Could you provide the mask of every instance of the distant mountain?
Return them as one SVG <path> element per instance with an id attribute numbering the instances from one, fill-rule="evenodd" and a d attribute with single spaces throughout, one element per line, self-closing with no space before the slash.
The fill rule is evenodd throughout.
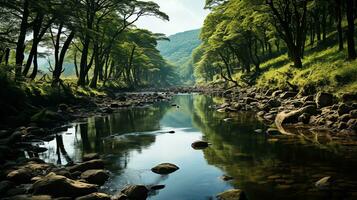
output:
<path id="1" fill-rule="evenodd" d="M 177 67 L 177 72 L 182 76 L 183 82 L 190 83 L 194 82 L 193 72 L 192 57 L 191 57 L 193 50 L 201 44 L 201 40 L 199 39 L 200 29 L 196 29 L 198 30 L 193 30 L 175 34 L 176 35 L 169 36 L 170 41 L 160 41 L 157 47 L 163 57 L 171 63 Z"/>

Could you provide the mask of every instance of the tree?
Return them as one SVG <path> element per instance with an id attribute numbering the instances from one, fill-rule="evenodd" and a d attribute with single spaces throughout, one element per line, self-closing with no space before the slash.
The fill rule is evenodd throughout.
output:
<path id="1" fill-rule="evenodd" d="M 306 21 L 307 17 L 307 0 L 296 1 L 294 0 L 266 0 L 267 4 L 271 10 L 271 13 L 274 19 L 272 24 L 273 24 L 280 37 L 284 40 L 288 49 L 290 57 L 294 63 L 295 68 L 302 68 L 302 62 L 303 50 L 305 45 L 305 41 L 307 25 Z"/>
<path id="2" fill-rule="evenodd" d="M 347 37 L 348 51 L 348 59 L 356 59 L 357 57 L 356 51 L 355 49 L 354 32 L 354 0 L 346 0 L 346 10 L 348 25 Z"/>

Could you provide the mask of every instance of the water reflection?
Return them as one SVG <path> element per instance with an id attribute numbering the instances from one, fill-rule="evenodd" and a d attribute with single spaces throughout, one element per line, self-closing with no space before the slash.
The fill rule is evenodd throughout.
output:
<path id="1" fill-rule="evenodd" d="M 341 153 L 347 150 L 342 148 L 336 148 L 332 151 L 290 137 L 278 138 L 272 141 L 264 135 L 254 133 L 254 129 L 265 128 L 256 119 L 253 113 L 228 114 L 215 112 L 211 105 L 219 103 L 221 99 L 200 95 L 183 95 L 175 97 L 172 103 L 159 103 L 147 108 L 124 110 L 110 116 L 89 118 L 86 123 L 76 124 L 65 133 L 56 137 L 54 141 L 44 144 L 50 150 L 41 154 L 41 158 L 53 163 L 64 164 L 79 161 L 84 153 L 99 152 L 107 162 L 107 167 L 112 173 L 112 178 L 101 190 L 113 193 L 127 184 L 165 185 L 165 189 L 153 192 L 149 198 L 157 200 L 210 199 L 215 199 L 216 194 L 231 188 L 241 188 L 246 191 L 249 200 L 265 199 L 349 199 L 357 187 L 357 175 L 353 173 L 357 166 L 356 159 L 346 159 Z M 150 168 L 162 162 L 170 162 L 179 166 L 180 170 L 168 176 L 162 176 L 151 173 Z M 314 182 L 325 176 L 334 176 L 336 188 L 329 192 L 315 190 Z M 203 139 L 209 141 L 213 145 L 202 151 L 193 150 L 190 146 L 192 142 Z M 217 178 L 225 174 L 234 177 L 233 181 L 225 182 Z M 175 134 L 168 134 L 170 130 L 175 130 Z M 179 108 L 171 105 L 173 104 L 179 105 Z M 229 117 L 232 121 L 224 121 Z"/>

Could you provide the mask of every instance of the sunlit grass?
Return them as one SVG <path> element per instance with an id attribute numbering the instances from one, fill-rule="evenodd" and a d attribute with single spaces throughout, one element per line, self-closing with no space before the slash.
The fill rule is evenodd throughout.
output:
<path id="1" fill-rule="evenodd" d="M 298 87 L 303 87 L 309 84 L 321 90 L 333 92 L 337 94 L 347 92 L 356 91 L 357 87 L 357 60 L 351 61 L 346 61 L 346 52 L 339 52 L 337 44 L 335 46 L 321 50 L 308 49 L 303 61 L 303 69 L 296 69 L 292 67 L 293 63 L 289 61 L 287 55 L 282 55 L 273 59 L 269 60 L 262 64 L 263 71 L 267 70 L 257 79 L 257 87 L 273 88 L 271 87 L 280 88 L 287 87 L 287 79 L 290 83 L 300 86 Z"/>

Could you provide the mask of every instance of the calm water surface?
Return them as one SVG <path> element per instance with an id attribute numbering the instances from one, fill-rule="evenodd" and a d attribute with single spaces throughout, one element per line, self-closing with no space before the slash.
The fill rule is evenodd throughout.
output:
<path id="1" fill-rule="evenodd" d="M 107 168 L 111 173 L 111 178 L 100 190 L 114 194 L 127 184 L 166 185 L 164 189 L 151 194 L 149 199 L 156 200 L 193 200 L 214 199 L 217 194 L 231 188 L 239 188 L 244 190 L 250 200 L 267 199 L 356 199 L 357 177 L 357 165 L 355 160 L 343 158 L 346 150 L 336 146 L 326 146 L 307 143 L 298 139 L 274 139 L 268 138 L 263 134 L 258 134 L 253 131 L 265 127 L 255 119 L 254 114 L 244 113 L 229 116 L 225 113 L 219 113 L 212 109 L 213 105 L 222 103 L 221 99 L 200 95 L 178 95 L 170 102 L 162 102 L 146 108 L 124 110 L 108 116 L 90 118 L 84 123 L 75 124 L 53 141 L 43 144 L 50 150 L 40 156 L 46 161 L 62 165 L 72 162 L 80 161 L 84 153 L 99 152 L 107 163 Z M 156 165 L 165 162 L 176 164 L 181 169 L 164 177 L 153 173 L 149 170 Z M 333 176 L 335 181 L 333 188 L 327 191 L 320 191 L 315 188 L 314 182 L 325 176 Z M 206 140 L 213 144 L 205 150 L 193 150 L 190 145 L 197 140 Z M 220 179 L 221 175 L 228 175 L 234 177 L 232 181 L 226 182 Z M 175 134 L 166 133 L 171 130 L 175 130 Z M 229 117 L 233 119 L 229 121 L 222 120 Z M 174 102 L 179 108 L 171 106 Z"/>

